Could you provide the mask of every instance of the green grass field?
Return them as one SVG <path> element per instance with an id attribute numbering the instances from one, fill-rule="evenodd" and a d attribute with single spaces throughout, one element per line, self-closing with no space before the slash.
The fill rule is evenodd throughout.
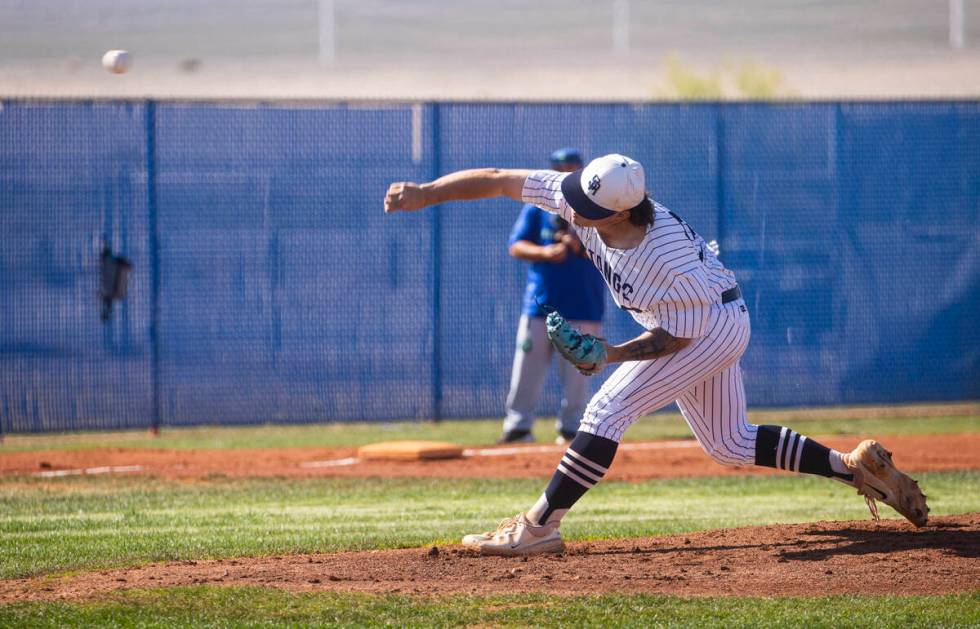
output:
<path id="1" fill-rule="evenodd" d="M 80 603 L 21 603 L 0 607 L 0 626 L 37 628 L 75 626 L 155 627 L 210 626 L 214 627 L 297 626 L 405 627 L 476 626 L 652 627 L 657 626 L 736 627 L 843 627 L 858 626 L 906 629 L 910 627 L 968 627 L 980 624 L 980 594 L 933 597 L 901 597 L 745 598 L 731 599 L 699 598 L 691 599 L 663 596 L 589 596 L 562 598 L 539 595 L 519 595 L 504 597 L 444 597 L 440 598 L 319 593 L 292 594 L 267 588 L 167 588 L 121 593 L 104 600 Z"/>
<path id="2" fill-rule="evenodd" d="M 49 479 L 0 476 L 0 577 L 77 574 L 92 570 L 164 560 L 254 556 L 456 543 L 462 534 L 485 529 L 533 501 L 543 488 L 540 480 L 302 478 L 298 479 L 212 477 L 191 482 L 138 477 L 72 477 Z M 329 593 L 291 593 L 273 589 L 200 586 L 119 592 L 89 600 L 0 604 L 0 626 L 296 626 L 319 625 L 370 626 L 846 626 L 980 626 L 980 587 L 971 595 L 932 597 L 837 597 L 757 599 L 693 598 L 639 595 L 562 597 L 539 594 L 502 597 L 416 597 Z M 862 500 L 844 486 L 814 477 L 751 476 L 600 483 L 577 508 L 561 529 L 568 540 L 621 538 L 770 523 L 869 518 Z M 485 443 L 495 437 L 500 424 L 488 421 L 331 428 L 321 426 L 167 430 L 158 440 L 141 433 L 9 437 L 0 452 L 106 446 L 188 448 L 227 448 L 356 444 L 391 438 L 441 438 L 464 443 Z M 960 410 L 918 414 L 902 409 L 887 409 L 867 420 L 840 409 L 823 415 L 803 413 L 789 420 L 809 434 L 887 434 L 979 432 L 978 415 Z M 930 498 L 933 516 L 980 511 L 980 471 L 918 474 Z M 687 429 L 674 415 L 644 419 L 629 435 L 633 439 L 687 436 Z"/>

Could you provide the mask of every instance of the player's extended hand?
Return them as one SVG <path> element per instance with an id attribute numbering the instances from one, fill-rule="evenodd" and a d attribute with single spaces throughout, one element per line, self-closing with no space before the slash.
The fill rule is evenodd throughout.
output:
<path id="1" fill-rule="evenodd" d="M 552 263 L 561 263 L 565 261 L 568 253 L 568 247 L 563 243 L 556 243 L 549 245 L 542 246 L 542 261 Z"/>
<path id="2" fill-rule="evenodd" d="M 584 247 L 580 240 L 576 235 L 569 233 L 561 233 L 560 241 L 567 247 L 569 254 L 584 257 L 585 253 Z"/>
<path id="3" fill-rule="evenodd" d="M 605 340 L 590 334 L 583 334 L 571 326 L 559 312 L 555 311 L 549 314 L 546 319 L 546 325 L 549 338 L 559 353 L 573 364 L 583 375 L 592 375 L 601 371 L 607 363 L 607 354 Z"/>
<path id="4" fill-rule="evenodd" d="M 426 196 L 424 191 L 420 185 L 412 182 L 397 182 L 390 185 L 385 197 L 384 206 L 384 212 L 389 213 L 400 211 L 416 211 L 426 207 Z"/>

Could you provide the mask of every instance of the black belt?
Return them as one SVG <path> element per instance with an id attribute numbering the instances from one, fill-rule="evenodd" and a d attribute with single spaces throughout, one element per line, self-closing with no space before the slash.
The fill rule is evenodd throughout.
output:
<path id="1" fill-rule="evenodd" d="M 740 289 L 737 285 L 721 293 L 721 303 L 724 304 L 740 299 L 742 297 Z"/>

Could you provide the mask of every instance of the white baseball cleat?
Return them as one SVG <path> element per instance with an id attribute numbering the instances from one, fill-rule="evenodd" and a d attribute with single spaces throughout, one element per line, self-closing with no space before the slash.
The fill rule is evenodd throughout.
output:
<path id="1" fill-rule="evenodd" d="M 463 537 L 462 544 L 466 547 L 487 555 L 517 556 L 548 553 L 561 553 L 565 548 L 557 525 L 535 526 L 528 521 L 524 513 L 520 513 L 512 518 L 502 521 L 495 531 L 478 534 L 471 534 Z"/>
<path id="2" fill-rule="evenodd" d="M 854 475 L 854 484 L 860 494 L 864 496 L 874 519 L 879 520 L 875 499 L 880 500 L 893 508 L 919 528 L 927 523 L 929 509 L 926 503 L 926 497 L 918 487 L 918 483 L 897 469 L 893 463 L 891 453 L 875 440 L 862 441 L 852 452 L 842 456 L 844 463 Z"/>

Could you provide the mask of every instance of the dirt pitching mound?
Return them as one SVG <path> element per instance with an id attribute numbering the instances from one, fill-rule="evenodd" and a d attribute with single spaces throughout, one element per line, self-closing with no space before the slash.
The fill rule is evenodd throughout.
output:
<path id="1" fill-rule="evenodd" d="M 468 449 L 462 459 L 427 461 L 359 461 L 356 448 L 285 448 L 258 450 L 175 450 L 120 448 L 67 451 L 49 451 L 0 454 L 0 475 L 33 475 L 48 477 L 84 474 L 148 474 L 167 478 L 250 477 L 268 476 L 291 477 L 335 476 L 373 477 L 508 478 L 549 478 L 565 450 L 564 446 L 529 445 L 514 447 Z M 606 479 L 634 481 L 656 478 L 692 477 L 784 473 L 767 468 L 721 466 L 712 461 L 693 440 L 653 442 L 623 442 Z M 894 454 L 896 463 L 901 469 L 912 472 L 980 469 L 980 434 L 890 436 L 881 440 Z M 828 446 L 847 451 L 861 441 L 858 436 L 819 438 Z"/>
<path id="2" fill-rule="evenodd" d="M 365 552 L 175 562 L 61 577 L 43 577 L 0 581 L 0 604 L 20 600 L 93 598 L 124 589 L 201 584 L 275 587 L 298 591 L 336 591 L 419 595 L 541 593 L 572 595 L 600 593 L 650 593 L 686 596 L 808 596 L 839 594 L 940 594 L 976 591 L 980 586 L 980 514 L 936 518 L 924 529 L 915 529 L 904 520 L 827 522 L 718 530 L 681 535 L 613 541 L 570 543 L 565 554 L 528 558 L 482 557 L 456 546 Z"/>

